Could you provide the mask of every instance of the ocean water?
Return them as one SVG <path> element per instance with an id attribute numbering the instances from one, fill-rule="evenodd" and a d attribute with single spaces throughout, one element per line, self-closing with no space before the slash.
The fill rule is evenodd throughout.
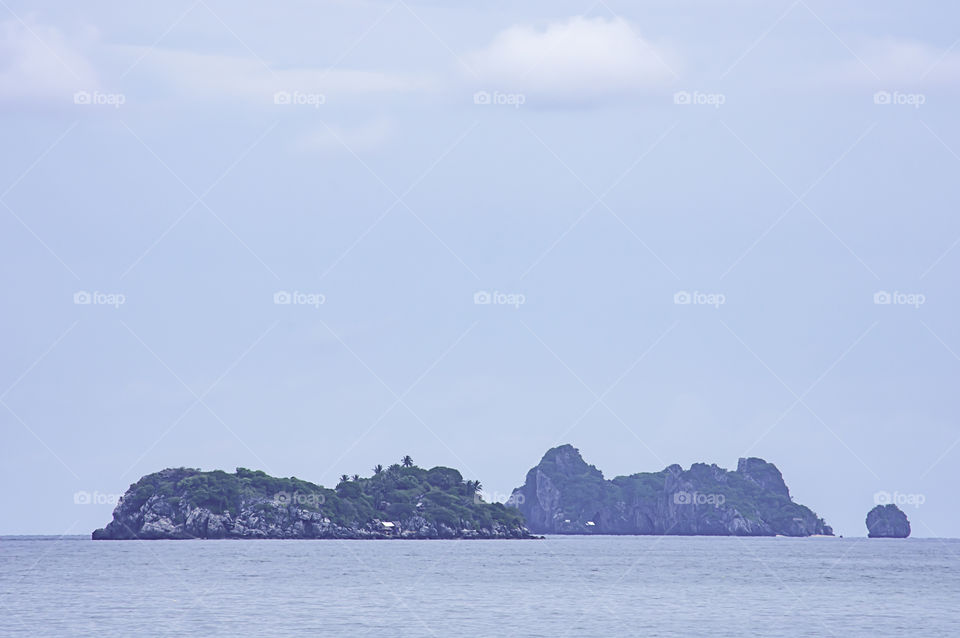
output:
<path id="1" fill-rule="evenodd" d="M 263 540 L 94 542 L 81 537 L 56 540 L 18 537 L 0 539 L 0 636 L 395 636 L 838 636 L 960 636 L 960 540 L 912 539 L 908 540 L 587 536 L 553 537 L 537 541 L 275 541 Z"/>

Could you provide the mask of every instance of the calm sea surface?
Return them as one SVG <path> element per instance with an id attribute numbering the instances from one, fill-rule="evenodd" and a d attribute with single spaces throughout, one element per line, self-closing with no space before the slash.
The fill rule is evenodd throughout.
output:
<path id="1" fill-rule="evenodd" d="M 56 540 L 21 537 L 0 538 L 0 636 L 421 636 L 838 636 L 960 636 L 960 540 L 912 539 L 907 540 L 665 537 L 553 537 L 540 541 L 150 541 L 95 542 L 77 538 Z"/>

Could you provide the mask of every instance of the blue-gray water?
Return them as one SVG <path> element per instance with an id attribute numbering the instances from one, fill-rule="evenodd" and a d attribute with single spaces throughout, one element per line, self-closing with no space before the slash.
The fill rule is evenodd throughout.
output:
<path id="1" fill-rule="evenodd" d="M 960 636 L 960 540 L 914 539 L 909 540 L 662 537 L 552 537 L 542 541 L 188 541 L 104 542 L 10 538 L 0 539 L 0 635 L 5 636 L 375 636 L 838 636 Z"/>

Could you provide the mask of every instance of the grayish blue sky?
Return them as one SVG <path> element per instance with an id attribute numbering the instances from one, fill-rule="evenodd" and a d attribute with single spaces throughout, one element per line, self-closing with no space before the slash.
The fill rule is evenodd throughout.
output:
<path id="1" fill-rule="evenodd" d="M 846 535 L 860 535 L 878 491 L 923 504 L 904 506 L 917 536 L 960 536 L 957 405 L 960 341 L 955 274 L 960 263 L 958 82 L 960 78 L 959 11 L 945 3 L 782 1 L 588 2 L 297 2 L 245 7 L 219 0 L 122 3 L 0 2 L 0 248 L 2 252 L 0 410 L 0 533 L 86 533 L 110 520 L 109 499 L 142 475 L 169 466 L 250 467 L 324 483 L 411 454 L 420 465 L 455 465 L 501 501 L 550 446 L 570 441 L 609 476 L 701 461 L 732 467 L 747 453 L 777 463 L 796 497 Z M 490 304 L 474 303 L 479 291 L 497 292 Z M 273 303 L 282 290 L 296 303 Z"/>

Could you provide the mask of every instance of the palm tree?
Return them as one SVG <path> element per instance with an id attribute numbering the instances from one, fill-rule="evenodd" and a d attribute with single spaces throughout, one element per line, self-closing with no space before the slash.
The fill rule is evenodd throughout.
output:
<path id="1" fill-rule="evenodd" d="M 409 455 L 404 455 L 402 458 L 401 462 L 404 467 L 411 467 L 413 464 L 413 460 L 411 456 Z"/>
<path id="2" fill-rule="evenodd" d="M 383 468 L 382 464 L 377 464 L 373 469 L 374 474 L 377 475 L 381 474 L 383 470 Z"/>
<path id="3" fill-rule="evenodd" d="M 340 482 L 345 482 L 349 481 L 349 476 L 345 474 L 342 474 L 340 477 Z"/>
<path id="4" fill-rule="evenodd" d="M 360 480 L 360 476 L 359 474 L 355 474 L 352 476 L 352 480 L 354 481 L 358 481 Z"/>

